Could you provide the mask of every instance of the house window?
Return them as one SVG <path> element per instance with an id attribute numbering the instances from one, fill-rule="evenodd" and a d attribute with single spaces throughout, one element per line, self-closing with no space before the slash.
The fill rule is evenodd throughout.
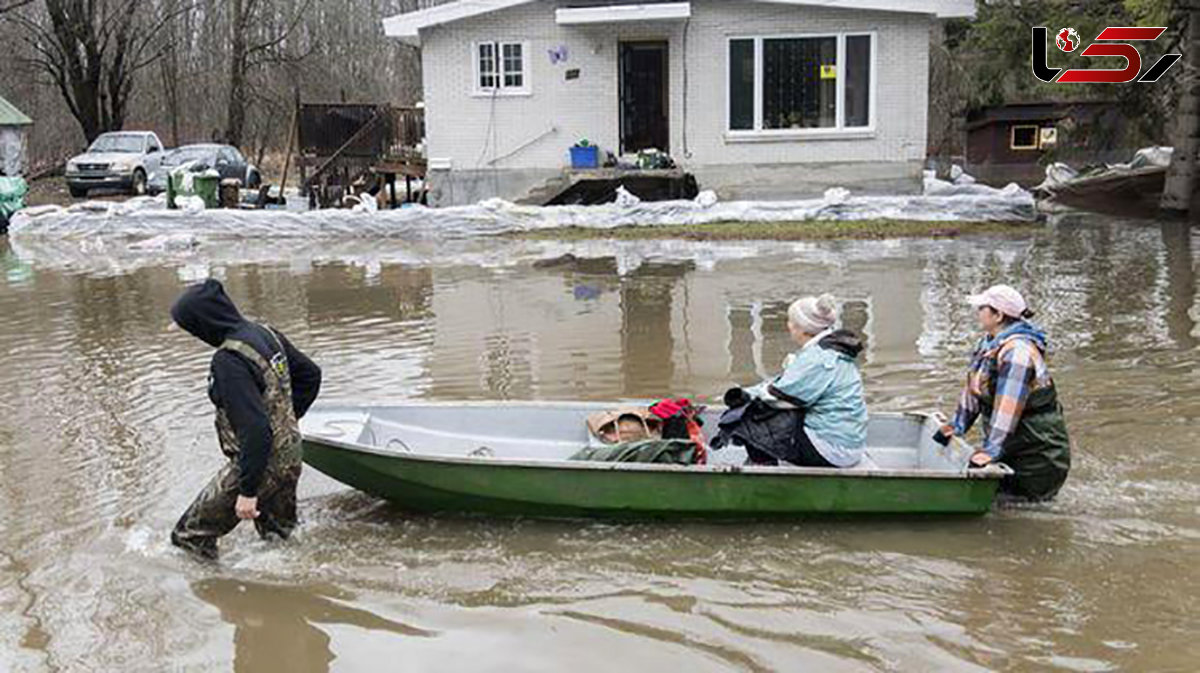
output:
<path id="1" fill-rule="evenodd" d="M 1013 150 L 1037 150 L 1039 147 L 1039 127 L 1035 125 L 1012 126 L 1011 131 L 1010 148 Z"/>
<path id="2" fill-rule="evenodd" d="M 763 108 L 762 129 L 832 128 L 837 126 L 837 89 L 836 72 L 837 52 L 837 38 L 804 38 L 800 39 L 763 39 Z"/>
<path id="3" fill-rule="evenodd" d="M 755 54 L 755 40 L 742 39 L 730 41 L 730 130 L 753 130 L 755 126 L 755 81 L 756 77 Z"/>
<path id="4" fill-rule="evenodd" d="M 489 90 L 496 89 L 498 85 L 498 67 L 495 43 L 483 43 L 478 45 L 478 59 L 479 81 L 478 89 L 482 90 Z"/>
<path id="5" fill-rule="evenodd" d="M 871 116 L 870 112 L 871 100 L 872 58 L 872 35 L 850 35 L 845 37 L 844 63 L 845 73 L 844 87 L 845 93 L 845 111 L 844 126 L 849 127 L 867 127 L 871 125 Z"/>
<path id="6" fill-rule="evenodd" d="M 476 92 L 486 94 L 507 93 L 512 94 L 528 92 L 527 45 L 523 43 L 486 42 L 476 44 Z"/>
<path id="7" fill-rule="evenodd" d="M 729 131 L 773 132 L 812 129 L 868 129 L 873 126 L 874 34 L 837 34 L 816 36 L 784 37 L 734 38 L 729 41 Z"/>
<path id="8" fill-rule="evenodd" d="M 503 75 L 505 88 L 523 88 L 524 82 L 523 48 L 521 44 L 504 44 L 502 48 L 503 52 Z"/>

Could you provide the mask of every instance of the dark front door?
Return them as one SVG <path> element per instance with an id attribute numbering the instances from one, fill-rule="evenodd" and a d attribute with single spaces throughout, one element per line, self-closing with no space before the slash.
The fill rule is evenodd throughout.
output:
<path id="1" fill-rule="evenodd" d="M 620 44 L 621 141 L 623 154 L 653 148 L 669 152 L 669 135 L 668 46 L 666 42 L 624 42 Z"/>

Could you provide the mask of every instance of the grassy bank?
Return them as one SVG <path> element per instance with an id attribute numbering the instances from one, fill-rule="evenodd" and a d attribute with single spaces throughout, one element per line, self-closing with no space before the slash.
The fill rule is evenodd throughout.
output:
<path id="1" fill-rule="evenodd" d="M 872 219 L 857 221 L 812 220 L 785 222 L 734 222 L 692 225 L 626 226 L 609 229 L 565 227 L 507 234 L 502 236 L 527 240 L 593 240 L 597 239 L 628 240 L 678 239 L 703 241 L 770 240 L 792 241 L 804 240 L 867 239 L 952 237 L 967 234 L 1004 235 L 1022 235 L 1030 233 L 1037 228 L 1036 223 L 965 222 L 939 222 Z"/>

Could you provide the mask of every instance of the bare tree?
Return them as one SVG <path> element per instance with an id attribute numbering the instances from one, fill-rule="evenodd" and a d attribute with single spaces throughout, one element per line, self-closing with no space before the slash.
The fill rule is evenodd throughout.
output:
<path id="1" fill-rule="evenodd" d="M 0 15 L 27 5 L 32 4 L 33 0 L 0 0 Z"/>
<path id="2" fill-rule="evenodd" d="M 280 164 L 296 99 L 411 104 L 420 98 L 419 49 L 384 36 L 382 18 L 444 2 L 435 0 L 0 0 L 0 43 L 10 48 L 10 66 L 0 68 L 0 90 L 39 122 L 30 134 L 30 154 L 34 163 L 56 161 L 77 148 L 82 135 L 89 139 L 122 126 L 153 130 L 174 145 L 218 139 L 231 140 L 253 158 Z"/>
<path id="3" fill-rule="evenodd" d="M 171 144 L 177 146 L 180 142 L 180 116 L 179 97 L 180 61 L 176 22 L 169 22 L 163 29 L 168 33 L 165 37 L 165 51 L 159 62 L 159 72 L 166 113 L 169 121 Z"/>
<path id="4" fill-rule="evenodd" d="M 279 26 L 277 30 L 270 30 L 272 23 L 266 14 L 272 3 L 261 0 L 231 0 L 231 45 L 229 75 L 230 84 L 225 135 L 228 143 L 241 146 L 244 138 L 247 110 L 251 101 L 248 89 L 250 71 L 264 64 L 292 59 L 301 59 L 302 55 L 287 56 L 282 48 L 295 31 L 313 1 L 306 0 L 285 25 Z M 254 32 L 260 33 L 259 39 L 252 42 Z"/>
<path id="5" fill-rule="evenodd" d="M 44 0 L 45 13 L 11 13 L 23 29 L 22 36 L 31 53 L 24 58 L 38 70 L 50 77 L 89 142 L 102 133 L 123 127 L 137 73 L 161 57 L 160 29 L 180 12 L 176 0 L 164 0 L 160 3 L 137 0 Z"/>

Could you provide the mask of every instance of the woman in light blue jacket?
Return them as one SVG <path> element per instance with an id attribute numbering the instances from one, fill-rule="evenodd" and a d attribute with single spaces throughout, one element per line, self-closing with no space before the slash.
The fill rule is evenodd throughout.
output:
<path id="1" fill-rule="evenodd" d="M 838 319 L 837 303 L 830 294 L 819 297 L 806 297 L 793 303 L 789 309 L 788 329 L 799 349 L 789 357 L 781 375 L 746 390 L 739 400 L 736 393 L 727 402 L 731 409 L 721 421 L 722 434 L 746 447 L 751 463 L 769 465 L 781 462 L 810 467 L 853 467 L 861 461 L 865 452 L 867 417 L 862 381 L 855 361 L 862 348 L 860 339 L 849 331 L 834 329 Z"/>

